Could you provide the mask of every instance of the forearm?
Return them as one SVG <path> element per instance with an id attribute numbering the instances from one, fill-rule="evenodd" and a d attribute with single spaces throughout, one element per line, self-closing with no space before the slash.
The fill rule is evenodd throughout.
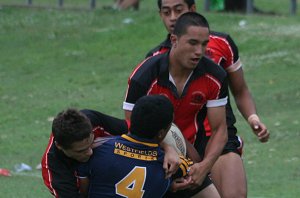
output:
<path id="1" fill-rule="evenodd" d="M 226 143 L 228 138 L 227 131 L 226 127 L 225 126 L 216 131 L 213 131 L 212 135 L 209 140 L 205 150 L 205 154 L 202 162 L 205 165 L 207 173 L 210 171 L 213 165 L 216 161 L 222 152 Z"/>
<path id="2" fill-rule="evenodd" d="M 240 112 L 243 116 L 246 121 L 248 119 L 250 115 L 257 114 L 255 102 L 254 101 L 249 90 L 247 89 L 245 90 L 244 90 L 239 94 L 234 97 L 237 107 Z"/>
<path id="3" fill-rule="evenodd" d="M 240 69 L 234 72 L 229 73 L 228 75 L 229 79 L 229 83 L 230 89 L 232 93 L 236 104 L 238 109 L 245 119 L 247 120 L 250 115 L 255 114 L 256 114 L 256 108 L 254 100 L 248 87 L 246 81 L 244 77 L 243 69 L 241 67 Z"/>
<path id="4" fill-rule="evenodd" d="M 202 161 L 202 160 L 199 154 L 193 145 L 185 139 L 187 150 L 187 157 L 191 159 L 194 162 L 198 162 Z"/>

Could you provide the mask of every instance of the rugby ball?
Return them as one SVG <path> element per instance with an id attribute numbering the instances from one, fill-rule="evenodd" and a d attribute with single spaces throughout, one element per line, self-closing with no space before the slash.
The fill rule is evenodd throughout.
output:
<path id="1" fill-rule="evenodd" d="M 173 123 L 172 123 L 171 127 L 163 141 L 165 143 L 174 147 L 174 148 L 177 152 L 179 155 L 186 156 L 187 151 L 186 146 L 185 140 L 183 135 L 179 128 Z"/>

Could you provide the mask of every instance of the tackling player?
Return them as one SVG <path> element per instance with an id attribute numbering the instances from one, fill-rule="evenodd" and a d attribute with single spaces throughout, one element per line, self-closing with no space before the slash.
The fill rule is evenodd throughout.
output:
<path id="1" fill-rule="evenodd" d="M 42 174 L 44 183 L 55 197 L 72 198 L 80 197 L 79 188 L 76 175 L 76 169 L 79 163 L 87 161 L 93 153 L 92 149 L 97 143 L 97 137 L 126 134 L 128 131 L 128 123 L 124 120 L 119 119 L 91 110 L 86 110 L 78 111 L 74 109 L 69 109 L 58 114 L 54 120 L 52 126 L 52 131 L 47 148 L 42 158 Z M 176 172 L 179 164 L 178 155 L 174 149 L 167 145 L 163 145 L 166 152 L 164 167 L 168 176 Z"/>

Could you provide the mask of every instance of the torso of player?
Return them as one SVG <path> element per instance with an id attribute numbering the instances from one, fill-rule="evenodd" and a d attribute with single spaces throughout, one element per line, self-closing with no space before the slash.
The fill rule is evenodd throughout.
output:
<path id="1" fill-rule="evenodd" d="M 174 119 L 174 123 L 180 128 L 184 135 L 190 142 L 194 142 L 194 139 L 197 132 L 198 128 L 197 116 L 199 112 L 207 102 L 208 100 L 212 100 L 217 99 L 218 95 L 219 88 L 219 84 L 215 82 L 216 79 L 209 75 L 205 75 L 201 77 L 193 80 L 188 81 L 182 92 L 180 96 L 177 94 L 175 84 L 171 85 L 171 90 L 169 87 L 156 83 L 149 89 L 148 94 L 149 95 L 161 94 L 167 96 L 171 101 L 174 107 L 174 112 L 175 116 Z"/>
<path id="2" fill-rule="evenodd" d="M 149 197 L 160 197 L 165 193 L 168 188 L 170 183 L 170 179 L 164 179 L 165 175 L 162 164 L 163 162 L 163 154 L 157 144 L 147 143 L 134 139 L 127 135 L 122 135 L 122 137 L 117 137 L 108 141 L 95 150 L 94 153 L 93 158 L 91 158 L 90 170 L 93 178 L 90 187 L 90 197 L 134 197 L 138 198 L 141 197 L 145 198 Z"/>
<path id="3" fill-rule="evenodd" d="M 152 60 L 147 61 L 135 70 L 132 75 L 129 82 L 129 87 L 126 98 L 126 102 L 134 104 L 138 98 L 144 95 L 148 95 L 161 94 L 167 96 L 173 104 L 175 116 L 174 121 L 180 129 L 185 137 L 192 143 L 194 142 L 196 134 L 198 131 L 198 126 L 203 122 L 198 119 L 198 113 L 209 100 L 219 100 L 222 84 L 221 82 L 225 76 L 222 69 L 211 61 L 206 58 L 201 59 L 197 67 L 187 81 L 181 94 L 178 94 L 176 86 L 170 79 L 168 67 L 168 53 L 153 57 Z"/>

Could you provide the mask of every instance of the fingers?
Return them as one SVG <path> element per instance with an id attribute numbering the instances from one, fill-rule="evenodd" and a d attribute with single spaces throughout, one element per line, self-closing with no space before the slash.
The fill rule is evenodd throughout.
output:
<path id="1" fill-rule="evenodd" d="M 175 174 L 179 167 L 179 158 L 177 162 L 177 160 L 173 161 L 166 162 L 168 161 L 164 160 L 163 167 L 165 171 L 166 178 L 170 178 L 173 174 Z"/>
<path id="2" fill-rule="evenodd" d="M 270 134 L 268 130 L 266 130 L 264 131 L 259 133 L 258 135 L 259 141 L 263 142 L 261 143 L 267 142 L 270 136 Z"/>
<path id="3" fill-rule="evenodd" d="M 254 130 L 255 134 L 258 136 L 259 141 L 263 142 L 263 143 L 268 141 L 270 134 L 266 127 L 263 123 L 259 122 L 255 122 L 254 125 Z"/>
<path id="4" fill-rule="evenodd" d="M 260 121 L 258 118 L 257 120 L 255 116 L 254 118 L 250 119 L 248 119 L 248 121 L 253 131 L 257 136 L 260 142 L 265 143 L 263 142 L 267 142 L 270 136 L 270 134 L 265 125 L 261 122 Z"/>
<path id="5" fill-rule="evenodd" d="M 176 151 L 173 147 L 166 144 L 164 144 L 165 155 L 164 158 L 163 167 L 165 171 L 166 178 L 168 178 L 172 176 L 172 174 L 175 174 L 177 170 L 178 169 L 180 164 L 180 160 L 179 156 Z"/>
<path id="6" fill-rule="evenodd" d="M 192 185 L 192 181 L 191 177 L 180 177 L 182 178 L 178 178 L 173 181 L 171 185 L 171 188 L 170 188 L 172 192 L 175 192 L 179 190 L 183 190 L 191 187 Z"/>

